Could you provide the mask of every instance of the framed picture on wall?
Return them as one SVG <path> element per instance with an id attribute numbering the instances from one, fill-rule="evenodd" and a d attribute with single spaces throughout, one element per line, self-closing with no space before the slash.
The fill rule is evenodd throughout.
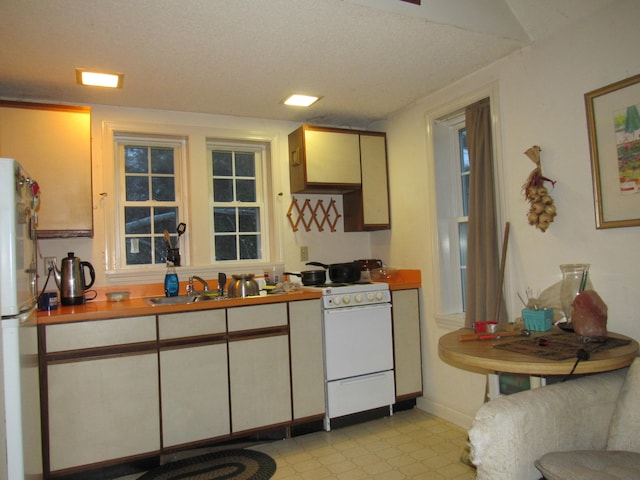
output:
<path id="1" fill-rule="evenodd" d="M 640 74 L 594 90 L 585 94 L 585 98 L 591 158 L 596 222 L 596 229 L 640 226 Z"/>

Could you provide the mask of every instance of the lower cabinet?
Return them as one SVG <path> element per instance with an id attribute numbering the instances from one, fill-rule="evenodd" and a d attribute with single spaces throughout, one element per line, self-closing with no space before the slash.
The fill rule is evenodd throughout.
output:
<path id="1" fill-rule="evenodd" d="M 394 355 L 396 390 L 396 400 L 400 401 L 421 396 L 423 391 L 422 380 L 422 369 L 420 323 L 419 294 L 418 289 L 392 291 L 393 332 L 394 336 Z"/>
<path id="2" fill-rule="evenodd" d="M 48 423 L 43 439 L 49 450 L 48 462 L 45 466 L 45 479 L 49 472 L 152 452 L 160 450 L 157 366 L 157 354 L 155 350 L 155 316 L 94 322 L 85 322 L 48 326 L 46 332 L 47 352 L 46 384 L 49 388 L 43 396 L 47 403 Z M 114 344 L 135 343 L 138 352 L 129 354 L 120 347 L 118 351 L 108 348 Z M 77 352 L 66 350 L 69 339 L 76 339 Z"/>
<path id="3" fill-rule="evenodd" d="M 265 305 L 232 308 L 227 310 L 229 339 L 229 379 L 231 403 L 231 428 L 234 433 L 256 429 L 267 426 L 290 422 L 292 418 L 287 313 L 285 302 Z"/>
<path id="4" fill-rule="evenodd" d="M 289 302 L 290 341 L 293 408 L 293 420 L 300 420 L 316 416 L 323 417 L 325 411 L 324 386 L 323 347 L 321 308 L 317 300 Z"/>
<path id="5" fill-rule="evenodd" d="M 223 436 L 230 433 L 227 349 L 225 309 L 220 309 L 158 316 L 160 381 L 161 388 L 162 430 L 162 439 L 163 449 L 199 441 Z"/>

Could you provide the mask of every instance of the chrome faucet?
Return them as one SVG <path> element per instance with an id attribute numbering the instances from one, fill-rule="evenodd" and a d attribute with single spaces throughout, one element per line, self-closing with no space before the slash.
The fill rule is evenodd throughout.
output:
<path id="1" fill-rule="evenodd" d="M 195 280 L 199 281 L 202 285 L 203 287 L 203 291 L 209 291 L 209 286 L 207 282 L 199 276 L 194 275 L 189 277 L 189 281 L 187 286 L 186 287 L 187 294 L 191 295 L 195 292 L 194 285 L 194 280 Z"/>

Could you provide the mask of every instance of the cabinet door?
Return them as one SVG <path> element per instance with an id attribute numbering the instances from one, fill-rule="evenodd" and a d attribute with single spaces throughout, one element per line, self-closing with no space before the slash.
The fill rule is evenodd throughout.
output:
<path id="1" fill-rule="evenodd" d="M 227 347 L 226 342 L 220 344 L 193 346 L 160 351 L 160 363 L 162 411 L 162 422 L 163 446 L 168 447 L 221 436 L 230 433 L 229 416 L 229 400 L 227 358 Z"/>
<path id="2" fill-rule="evenodd" d="M 157 354 L 142 354 L 126 356 L 103 358 L 48 365 L 48 403 L 50 470 L 54 471 L 133 455 L 159 451 L 160 445 L 157 367 Z"/>
<path id="3" fill-rule="evenodd" d="M 305 145 L 306 175 L 308 183 L 333 184 L 361 184 L 360 159 L 360 148 L 357 134 L 326 131 L 305 130 Z"/>
<path id="4" fill-rule="evenodd" d="M 228 373 L 226 330 L 226 317 L 224 308 L 204 311 L 159 315 L 158 320 L 160 347 L 160 366 L 163 446 L 168 447 L 222 436 L 230 433 Z"/>
<path id="5" fill-rule="evenodd" d="M 45 238 L 81 236 L 93 237 L 93 220 L 91 160 L 90 113 L 89 107 L 80 107 L 13 102 L 0 102 L 0 156 L 14 158 L 39 182 L 42 192 L 42 200 L 39 212 L 38 237 Z"/>
<path id="6" fill-rule="evenodd" d="M 324 376 L 322 342 L 322 329 L 320 304 L 318 300 L 289 302 L 290 337 L 293 408 L 293 416 L 294 420 L 317 415 L 323 415 L 325 410 L 324 393 Z"/>
<path id="7" fill-rule="evenodd" d="M 419 294 L 419 289 L 392 291 L 392 306 L 394 334 L 394 350 L 396 389 L 396 396 L 398 400 L 413 398 L 422 395 L 422 373 L 420 327 Z"/>
<path id="8" fill-rule="evenodd" d="M 360 140 L 362 176 L 362 197 L 363 219 L 364 226 L 388 226 L 390 222 L 389 215 L 389 204 L 385 136 L 361 135 Z"/>

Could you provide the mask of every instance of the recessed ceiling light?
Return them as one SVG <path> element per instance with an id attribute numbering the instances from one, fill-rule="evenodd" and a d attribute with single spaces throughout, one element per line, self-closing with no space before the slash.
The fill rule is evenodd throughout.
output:
<path id="1" fill-rule="evenodd" d="M 76 70 L 76 80 L 80 85 L 89 86 L 95 86 L 111 88 L 121 88 L 123 81 L 123 74 L 114 74 L 94 72 L 78 68 Z"/>
<path id="2" fill-rule="evenodd" d="M 300 94 L 293 94 L 281 102 L 286 105 L 293 106 L 308 107 L 317 102 L 321 97 L 304 95 Z"/>

